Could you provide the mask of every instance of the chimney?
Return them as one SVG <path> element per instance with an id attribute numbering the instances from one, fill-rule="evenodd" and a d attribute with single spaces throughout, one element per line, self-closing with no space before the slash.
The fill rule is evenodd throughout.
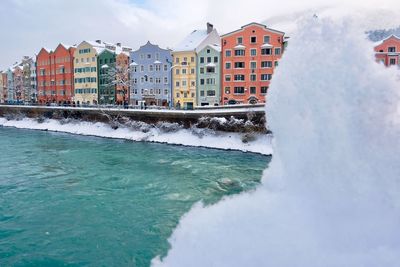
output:
<path id="1" fill-rule="evenodd" d="M 207 23 L 207 34 L 210 34 L 213 30 L 213 24 L 212 24 L 208 22 Z"/>
<path id="2" fill-rule="evenodd" d="M 116 43 L 117 48 L 118 47 L 121 47 L 121 43 Z"/>
<path id="3" fill-rule="evenodd" d="M 101 44 L 101 40 L 96 40 L 95 42 L 99 44 Z"/>

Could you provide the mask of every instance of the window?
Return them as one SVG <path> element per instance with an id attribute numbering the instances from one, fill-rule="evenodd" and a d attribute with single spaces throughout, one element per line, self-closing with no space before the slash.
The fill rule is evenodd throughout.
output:
<path id="1" fill-rule="evenodd" d="M 151 57 L 151 54 L 148 54 L 146 55 L 147 59 L 151 59 L 152 55 Z"/>
<path id="2" fill-rule="evenodd" d="M 244 94 L 244 87 L 234 87 L 234 94 Z"/>
<path id="3" fill-rule="evenodd" d="M 178 81 L 176 81 L 176 87 L 180 87 L 180 82 Z"/>
<path id="4" fill-rule="evenodd" d="M 179 98 L 180 97 L 180 93 L 178 93 L 180 92 L 176 93 L 176 97 Z"/>
<path id="5" fill-rule="evenodd" d="M 187 72 L 187 70 L 186 69 L 182 69 L 182 74 L 186 74 Z"/>
<path id="6" fill-rule="evenodd" d="M 153 65 L 149 65 L 149 71 L 152 72 L 153 70 Z"/>
<path id="7" fill-rule="evenodd" d="M 227 57 L 231 57 L 231 50 L 226 50 L 225 53 L 226 58 Z"/>
<path id="8" fill-rule="evenodd" d="M 191 62 L 194 63 L 195 61 L 195 57 L 191 57 Z"/>
<path id="9" fill-rule="evenodd" d="M 251 62 L 250 63 L 250 68 L 253 70 L 257 68 L 257 62 L 253 61 Z"/>
<path id="10" fill-rule="evenodd" d="M 204 79 L 200 79 L 200 85 L 204 85 L 205 84 L 205 80 Z"/>
<path id="11" fill-rule="evenodd" d="M 271 80 L 272 76 L 271 74 L 261 74 L 261 81 L 264 81 Z"/>
<path id="12" fill-rule="evenodd" d="M 239 74 L 235 75 L 234 76 L 234 80 L 237 81 L 245 81 L 245 75 Z"/>
<path id="13" fill-rule="evenodd" d="M 141 72 L 144 72 L 144 65 L 142 65 L 140 66 Z"/>
<path id="14" fill-rule="evenodd" d="M 275 61 L 274 64 L 275 68 L 276 67 L 279 65 L 278 61 Z"/>
<path id="15" fill-rule="evenodd" d="M 203 97 L 204 97 L 204 91 L 200 91 L 200 96 Z"/>
<path id="16" fill-rule="evenodd" d="M 216 55 L 214 58 L 214 63 L 218 63 L 218 57 Z"/>
<path id="17" fill-rule="evenodd" d="M 396 52 L 396 47 L 388 47 L 388 51 L 389 53 L 393 53 Z"/>
<path id="18" fill-rule="evenodd" d="M 251 52 L 251 56 L 256 56 L 257 54 L 257 49 L 251 49 L 250 52 Z"/>
<path id="19" fill-rule="evenodd" d="M 206 72 L 209 73 L 215 73 L 215 67 L 207 67 Z"/>
<path id="20" fill-rule="evenodd" d="M 215 78 L 207 78 L 206 80 L 206 84 L 209 85 L 215 85 Z"/>
<path id="21" fill-rule="evenodd" d="M 275 48 L 275 55 L 280 55 L 281 53 L 281 48 Z"/>
<path id="22" fill-rule="evenodd" d="M 212 62 L 212 58 L 211 57 L 207 57 L 207 63 L 211 63 Z"/>
<path id="23" fill-rule="evenodd" d="M 195 87 L 195 81 L 191 81 L 191 87 Z"/>
<path id="24" fill-rule="evenodd" d="M 262 61 L 261 63 L 261 67 L 264 68 L 271 68 L 272 66 L 272 61 Z"/>
<path id="25" fill-rule="evenodd" d="M 235 69 L 241 69 L 245 68 L 245 63 L 243 62 L 235 62 Z"/>
<path id="26" fill-rule="evenodd" d="M 271 55 L 272 53 L 270 48 L 263 48 L 261 51 L 261 55 Z"/>
<path id="27" fill-rule="evenodd" d="M 251 38 L 250 36 L 250 42 L 253 44 L 257 43 L 257 37 L 256 36 L 252 36 Z"/>
<path id="28" fill-rule="evenodd" d="M 164 67 L 164 71 L 168 71 L 168 67 L 165 63 Z"/>
<path id="29" fill-rule="evenodd" d="M 182 85 L 183 87 L 187 86 L 187 81 L 185 79 L 183 82 L 182 80 Z"/>
<path id="30" fill-rule="evenodd" d="M 264 43 L 270 43 L 270 36 L 264 36 Z"/>
<path id="31" fill-rule="evenodd" d="M 245 50 L 240 49 L 236 49 L 238 50 L 235 50 L 235 56 L 245 56 Z"/>
<path id="32" fill-rule="evenodd" d="M 164 77 L 164 84 L 168 84 L 168 78 L 166 77 Z"/>
<path id="33" fill-rule="evenodd" d="M 176 75 L 179 75 L 180 74 L 180 70 L 178 69 L 175 70 Z"/>
<path id="34" fill-rule="evenodd" d="M 243 44 L 243 38 L 242 37 L 238 37 L 237 40 L 237 44 Z"/>
<path id="35" fill-rule="evenodd" d="M 215 96 L 215 90 L 207 90 L 207 96 Z"/>
<path id="36" fill-rule="evenodd" d="M 177 64 L 178 63 L 180 62 L 180 59 L 178 57 L 175 59 Z"/>
<path id="37" fill-rule="evenodd" d="M 209 54 L 211 52 L 210 49 L 207 49 L 207 54 Z"/>
<path id="38" fill-rule="evenodd" d="M 200 68 L 200 74 L 204 74 L 204 68 Z"/>
<path id="39" fill-rule="evenodd" d="M 225 94 L 230 94 L 230 87 L 225 87 Z"/>
<path id="40" fill-rule="evenodd" d="M 391 58 L 389 64 L 392 65 L 396 65 L 396 59 L 395 58 Z"/>
<path id="41" fill-rule="evenodd" d="M 226 82 L 230 82 L 231 80 L 231 75 L 225 75 L 225 80 Z"/>
<path id="42" fill-rule="evenodd" d="M 256 74 L 251 74 L 250 77 L 250 81 L 256 81 L 257 79 L 256 78 Z"/>
<path id="43" fill-rule="evenodd" d="M 195 74 L 195 69 L 193 67 L 191 70 L 191 74 Z"/>
<path id="44" fill-rule="evenodd" d="M 267 94 L 268 88 L 267 86 L 262 86 L 261 89 L 261 94 L 265 94 L 263 95 Z"/>
<path id="45" fill-rule="evenodd" d="M 143 60 L 144 58 L 144 54 L 140 54 L 140 59 Z"/>
<path id="46" fill-rule="evenodd" d="M 256 94 L 256 87 L 250 87 L 250 94 Z"/>
<path id="47" fill-rule="evenodd" d="M 200 57 L 200 63 L 204 63 L 204 57 Z"/>
<path id="48" fill-rule="evenodd" d="M 164 89 L 164 95 L 168 95 L 168 89 Z"/>
<path id="49" fill-rule="evenodd" d="M 157 64 L 156 66 L 155 64 L 155 71 L 159 72 L 160 70 L 161 72 L 161 65 Z"/>
<path id="50" fill-rule="evenodd" d="M 226 62 L 225 65 L 225 69 L 231 69 L 231 62 Z"/>

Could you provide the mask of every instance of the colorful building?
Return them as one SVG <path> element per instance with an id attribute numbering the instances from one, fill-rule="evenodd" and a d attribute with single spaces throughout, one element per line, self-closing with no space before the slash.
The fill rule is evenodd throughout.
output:
<path id="1" fill-rule="evenodd" d="M 18 64 L 17 66 L 13 68 L 12 74 L 13 80 L 13 97 L 14 103 L 15 103 L 19 104 L 24 102 L 25 101 L 24 96 L 25 96 L 24 92 L 23 79 L 24 73 L 22 64 Z"/>
<path id="2" fill-rule="evenodd" d="M 376 58 L 378 62 L 382 62 L 385 66 L 399 66 L 400 68 L 400 37 L 394 36 L 396 35 L 392 35 L 380 42 L 374 49 L 376 53 Z"/>
<path id="3" fill-rule="evenodd" d="M 171 97 L 171 72 L 172 60 L 171 51 L 167 49 L 163 49 L 156 45 L 155 45 L 148 42 L 137 50 L 130 53 L 130 75 L 131 79 L 130 94 L 131 104 L 138 105 L 140 101 L 145 101 L 146 105 L 169 106 L 172 104 Z"/>
<path id="4" fill-rule="evenodd" d="M 173 59 L 172 73 L 173 81 L 172 86 L 174 106 L 177 108 L 192 109 L 197 103 L 196 87 L 197 73 L 197 52 L 202 50 L 206 45 L 220 44 L 220 36 L 210 23 L 207 23 L 207 30 L 195 30 L 189 35 L 179 44 L 175 47 L 172 53 Z"/>
<path id="5" fill-rule="evenodd" d="M 250 23 L 237 30 L 221 36 L 222 56 L 222 101 L 224 105 L 229 104 L 246 104 L 265 103 L 265 99 L 273 74 L 274 70 L 282 56 L 285 46 L 285 33 L 271 29 L 262 24 L 254 23 Z"/>
<path id="6" fill-rule="evenodd" d="M 0 103 L 4 103 L 5 102 L 5 98 L 4 91 L 5 91 L 4 82 L 6 82 L 6 80 L 4 80 L 4 75 L 3 71 L 0 71 Z"/>
<path id="7" fill-rule="evenodd" d="M 98 65 L 97 64 L 98 74 L 98 103 L 102 105 L 109 104 L 114 104 L 116 100 L 116 82 L 115 84 L 116 78 L 116 53 L 111 50 L 106 48 L 99 53 L 97 57 L 97 61 Z"/>
<path id="8" fill-rule="evenodd" d="M 220 88 L 221 70 L 220 66 L 221 60 L 221 48 L 219 44 L 215 44 L 213 45 L 208 45 L 199 51 L 197 55 L 197 96 L 197 106 L 217 106 L 221 103 L 220 94 Z"/>
<path id="9" fill-rule="evenodd" d="M 130 97 L 130 80 L 129 82 L 130 77 L 129 73 L 130 55 L 132 48 L 122 46 L 119 42 L 116 45 L 116 75 L 116 105 L 128 105 Z"/>
<path id="10" fill-rule="evenodd" d="M 74 53 L 74 81 L 75 91 L 74 100 L 78 105 L 85 104 L 97 104 L 99 98 L 98 89 L 99 91 L 98 82 L 98 56 L 102 51 L 106 49 L 105 44 L 100 41 L 102 40 L 98 40 L 94 42 L 88 41 L 84 41 L 79 44 L 76 49 Z"/>
<path id="11" fill-rule="evenodd" d="M 34 97 L 35 93 L 33 90 L 35 90 L 32 79 L 32 68 L 36 68 L 35 61 L 32 57 L 26 56 L 22 59 L 23 79 L 23 85 L 22 96 L 24 103 L 34 103 L 35 101 Z M 36 80 L 36 77 L 33 78 Z"/>
<path id="12" fill-rule="evenodd" d="M 32 93 L 38 95 L 38 102 L 41 104 L 48 104 L 52 103 L 63 104 L 70 104 L 72 100 L 74 89 L 73 77 L 74 63 L 73 58 L 75 47 L 59 44 L 55 50 L 43 48 L 41 49 L 36 58 L 36 72 L 37 76 L 36 80 L 37 86 L 37 92 Z M 31 76 L 34 75 L 31 71 Z M 30 80 L 33 84 L 34 81 Z"/>

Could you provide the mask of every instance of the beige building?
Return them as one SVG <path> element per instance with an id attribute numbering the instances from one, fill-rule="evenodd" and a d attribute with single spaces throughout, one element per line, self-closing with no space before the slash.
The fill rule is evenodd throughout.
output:
<path id="1" fill-rule="evenodd" d="M 196 87 L 197 73 L 197 52 L 201 50 L 208 45 L 220 44 L 220 38 L 216 30 L 211 24 L 207 23 L 207 30 L 195 30 L 178 45 L 174 49 L 172 53 L 173 58 L 172 75 L 172 87 L 174 106 L 177 108 L 192 109 L 197 103 Z"/>
<path id="2" fill-rule="evenodd" d="M 99 40 L 95 42 L 84 41 L 78 45 L 74 53 L 74 86 L 75 90 L 73 99 L 76 104 L 98 104 L 98 67 L 97 58 L 100 53 L 105 49 L 105 45 Z"/>

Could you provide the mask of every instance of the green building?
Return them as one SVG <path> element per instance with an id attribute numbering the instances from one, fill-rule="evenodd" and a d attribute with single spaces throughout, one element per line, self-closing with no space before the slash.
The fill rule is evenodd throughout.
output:
<path id="1" fill-rule="evenodd" d="M 216 106 L 220 105 L 221 96 L 220 91 L 221 69 L 221 47 L 217 44 L 212 45 L 208 45 L 198 52 L 197 61 L 197 97 L 197 106 Z"/>
<path id="2" fill-rule="evenodd" d="M 115 104 L 116 98 L 116 57 L 116 53 L 108 49 L 104 49 L 98 56 L 98 79 L 99 83 L 98 94 L 98 102 L 100 105 L 111 104 Z"/>

